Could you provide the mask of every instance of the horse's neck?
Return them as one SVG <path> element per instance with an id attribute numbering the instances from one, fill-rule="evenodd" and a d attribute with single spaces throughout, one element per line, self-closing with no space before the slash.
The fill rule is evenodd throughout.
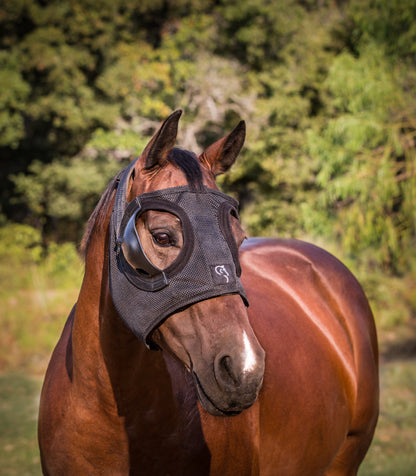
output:
<path id="1" fill-rule="evenodd" d="M 72 337 L 73 359 L 73 385 L 75 390 L 84 395 L 89 395 L 94 399 L 99 399 L 101 406 L 107 406 L 109 410 L 117 413 L 130 412 L 130 401 L 144 406 L 154 404 L 162 393 L 165 407 L 170 396 L 173 403 L 171 380 L 161 352 L 149 351 L 125 325 L 114 308 L 108 284 L 108 233 L 93 233 L 87 253 L 85 274 L 76 308 Z"/>

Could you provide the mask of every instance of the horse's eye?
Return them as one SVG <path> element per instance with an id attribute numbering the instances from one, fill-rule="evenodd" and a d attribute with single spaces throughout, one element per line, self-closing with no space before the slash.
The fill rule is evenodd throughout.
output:
<path id="1" fill-rule="evenodd" d="M 170 237 L 167 233 L 161 232 L 156 232 L 152 234 L 153 239 L 156 244 L 160 246 L 169 246 L 172 244 L 171 241 Z"/>

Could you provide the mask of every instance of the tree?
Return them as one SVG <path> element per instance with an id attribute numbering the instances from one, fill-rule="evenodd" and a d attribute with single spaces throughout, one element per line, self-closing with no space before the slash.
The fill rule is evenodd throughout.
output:
<path id="1" fill-rule="evenodd" d="M 414 97 L 416 73 L 413 50 L 415 9 L 412 1 L 397 2 L 369 1 L 332 2 L 324 0 L 270 0 L 218 1 L 186 0 L 141 2 L 101 0 L 98 4 L 87 0 L 41 2 L 22 0 L 1 6 L 0 60 L 4 66 L 0 79 L 7 89 L 0 97 L 4 110 L 0 117 L 2 172 L 15 178 L 3 190 L 2 203 L 7 216 L 22 220 L 8 198 L 14 183 L 26 204 L 26 219 L 43 227 L 45 238 L 59 238 L 56 229 L 66 229 L 64 236 L 78 239 L 86 213 L 84 206 L 92 207 L 114 170 L 139 153 L 161 119 L 178 107 L 185 109 L 180 138 L 181 146 L 198 151 L 230 129 L 243 117 L 248 122 L 248 136 L 241 160 L 228 176 L 221 178 L 222 188 L 240 198 L 242 218 L 250 233 L 302 237 L 306 235 L 335 238 L 347 252 L 397 272 L 406 264 L 400 256 L 414 244 Z M 101 173 L 105 180 L 92 179 Z"/>

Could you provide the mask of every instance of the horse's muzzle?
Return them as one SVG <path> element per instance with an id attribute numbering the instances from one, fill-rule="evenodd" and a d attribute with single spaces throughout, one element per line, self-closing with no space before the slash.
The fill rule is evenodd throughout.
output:
<path id="1" fill-rule="evenodd" d="M 255 352 L 250 348 L 251 353 L 247 356 L 247 354 L 235 351 L 217 355 L 211 368 L 212 375 L 207 375 L 207 371 L 203 372 L 193 371 L 193 375 L 198 394 L 199 399 L 203 407 L 211 414 L 217 416 L 231 416 L 236 415 L 253 405 L 259 394 L 263 380 L 264 370 L 264 361 L 265 353 L 259 345 Z"/>

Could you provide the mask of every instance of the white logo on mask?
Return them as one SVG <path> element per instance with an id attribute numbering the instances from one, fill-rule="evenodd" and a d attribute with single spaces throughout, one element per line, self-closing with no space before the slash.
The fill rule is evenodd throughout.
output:
<path id="1" fill-rule="evenodd" d="M 215 267 L 215 271 L 217 274 L 225 279 L 227 284 L 229 281 L 229 274 L 227 270 L 226 269 L 225 265 L 219 265 Z"/>

